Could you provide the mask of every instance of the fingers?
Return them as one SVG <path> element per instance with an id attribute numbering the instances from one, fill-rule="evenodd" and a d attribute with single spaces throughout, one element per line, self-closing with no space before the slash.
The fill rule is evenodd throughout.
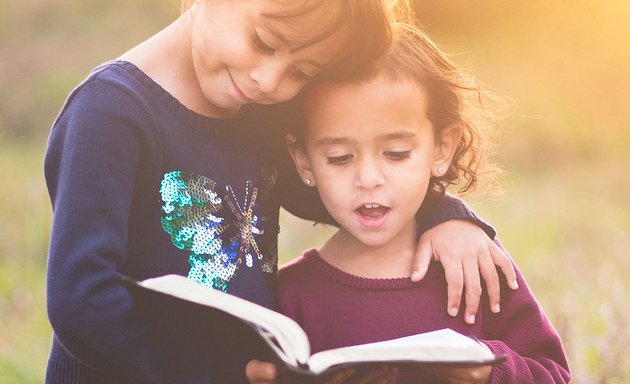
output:
<path id="1" fill-rule="evenodd" d="M 326 382 L 326 384 L 341 384 L 343 383 L 352 376 L 356 369 L 350 368 L 349 369 L 345 369 L 337 372 L 332 375 Z"/>
<path id="2" fill-rule="evenodd" d="M 448 297 L 447 302 L 447 310 L 449 314 L 454 317 L 458 315 L 464 283 L 463 271 L 461 263 L 446 262 L 444 258 L 442 261 L 446 279 L 447 281 L 447 293 Z"/>
<path id="3" fill-rule="evenodd" d="M 496 267 L 499 267 L 506 277 L 509 286 L 513 289 L 518 289 L 515 269 L 510 257 L 493 241 L 489 241 L 488 248 L 478 256 L 476 262 L 470 262 L 470 259 L 464 259 L 464 278 L 466 289 L 466 308 L 465 321 L 470 324 L 474 324 L 474 315 L 478 311 L 479 301 L 482 291 L 481 292 L 479 272 L 485 282 L 490 308 L 493 313 L 500 313 L 500 292 L 501 288 L 499 276 Z"/>
<path id="4" fill-rule="evenodd" d="M 274 383 L 277 379 L 277 372 L 275 367 L 273 364 L 266 362 L 262 362 L 258 360 L 251 360 L 246 366 L 245 372 L 248 379 L 252 384 L 270 384 Z"/>
<path id="5" fill-rule="evenodd" d="M 464 383 L 471 384 L 479 384 L 486 383 L 490 376 L 492 370 L 492 366 L 483 366 L 479 367 L 461 367 L 463 368 L 455 367 L 454 368 L 448 367 L 428 367 L 427 371 L 436 377 L 441 379 L 441 382 L 452 384 L 460 384 Z"/>
<path id="6" fill-rule="evenodd" d="M 463 269 L 466 297 L 464 321 L 469 324 L 474 324 L 482 292 L 479 271 L 478 259 L 470 257 L 463 259 Z"/>
<path id="7" fill-rule="evenodd" d="M 505 276 L 507 281 L 510 288 L 514 290 L 518 289 L 518 284 L 516 276 L 516 272 L 514 266 L 510 257 L 505 250 L 500 247 L 493 241 L 490 246 L 490 253 L 493 260 L 494 264 L 500 268 L 502 272 Z"/>
<path id="8" fill-rule="evenodd" d="M 500 284 L 499 277 L 490 252 L 487 254 L 479 258 L 479 269 L 486 284 L 486 289 L 489 301 L 490 309 L 494 314 L 500 312 Z M 492 242 L 493 245 L 496 245 Z"/>
<path id="9" fill-rule="evenodd" d="M 383 366 L 375 369 L 371 369 L 360 373 L 357 378 L 353 377 L 352 384 L 391 384 L 395 383 L 398 371 L 396 368 L 392 367 Z"/>
<path id="10" fill-rule="evenodd" d="M 412 267 L 411 282 L 419 282 L 425 275 L 427 271 L 432 258 L 433 254 L 431 247 L 431 243 L 427 241 L 423 241 L 421 237 L 414 258 L 412 262 Z"/>

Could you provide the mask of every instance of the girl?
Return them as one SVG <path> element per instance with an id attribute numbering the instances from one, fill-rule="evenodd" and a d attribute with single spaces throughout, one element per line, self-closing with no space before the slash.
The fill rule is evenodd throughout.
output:
<path id="1" fill-rule="evenodd" d="M 296 143 L 291 139 L 290 152 L 305 184 L 316 187 L 325 206 L 340 225 L 340 229 L 318 250 L 310 250 L 280 269 L 277 300 L 278 309 L 296 320 L 307 332 L 314 352 L 345 346 L 394 338 L 448 327 L 481 340 L 497 355 L 506 355 L 506 361 L 497 367 L 455 368 L 434 367 L 421 373 L 400 372 L 398 383 L 446 382 L 451 383 L 565 383 L 570 381 L 569 369 L 560 339 L 517 270 L 519 290 L 502 296 L 500 314 L 495 314 L 487 297 L 483 298 L 478 318 L 474 325 L 467 324 L 461 316 L 451 318 L 439 310 L 446 295 L 447 284 L 440 266 L 433 263 L 422 283 L 414 284 L 407 278 L 418 231 L 414 213 L 450 183 L 460 182 L 464 190 L 472 190 L 490 170 L 481 159 L 481 144 L 493 122 L 490 102 L 479 105 L 480 89 L 450 62 L 418 28 L 401 26 L 401 35 L 368 75 L 362 79 L 340 83 L 325 82 L 314 85 L 306 95 L 306 129 Z"/>
<path id="2" fill-rule="evenodd" d="M 323 212 L 287 184 L 289 177 L 279 177 L 276 160 L 278 132 L 267 131 L 261 123 L 262 110 L 254 105 L 279 103 L 292 99 L 313 76 L 340 78 L 356 71 L 361 63 L 369 63 L 386 49 L 390 41 L 389 15 L 381 0 L 211 0 L 195 2 L 172 24 L 112 62 L 100 66 L 72 92 L 54 124 L 45 161 L 45 174 L 54 213 L 47 276 L 49 318 L 55 332 L 46 378 L 49 383 L 117 382 L 180 383 L 244 381 L 244 362 L 233 362 L 226 353 L 201 343 L 203 330 L 174 330 L 172 335 L 157 331 L 152 319 L 141 319 L 121 281 L 124 275 L 139 279 L 177 272 L 205 285 L 227 291 L 266 306 L 272 306 L 277 260 L 278 211 L 282 203 L 303 217 L 322 220 Z M 475 221 L 475 216 L 454 199 L 434 205 L 437 211 L 448 213 L 425 224 L 432 226 L 452 217 Z M 500 260 L 502 256 L 487 246 L 477 227 L 467 230 L 475 249 L 486 247 L 479 260 Z M 474 266 L 466 282 L 478 285 L 477 253 L 466 257 Z M 424 242 L 421 249 L 442 247 L 441 258 L 462 250 Z M 459 254 L 448 263 L 462 271 Z M 470 228 L 455 221 L 456 228 Z M 443 228 L 434 236 L 444 236 Z"/>

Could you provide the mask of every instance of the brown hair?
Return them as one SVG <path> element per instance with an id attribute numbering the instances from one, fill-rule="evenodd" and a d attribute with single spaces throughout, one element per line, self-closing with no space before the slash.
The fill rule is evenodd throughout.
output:
<path id="1" fill-rule="evenodd" d="M 317 77 L 328 79 L 343 79 L 361 73 L 386 51 L 391 44 L 392 38 L 392 24 L 395 17 L 407 18 L 411 13 L 412 8 L 410 0 L 270 0 L 287 2 L 287 11 L 264 14 L 269 18 L 289 22 L 313 11 L 323 11 L 322 14 L 333 16 L 322 20 L 322 29 L 305 40 L 304 45 L 310 45 L 323 40 L 341 30 L 345 31 L 346 41 L 341 50 Z M 181 12 L 185 12 L 196 0 L 182 0 L 180 6 Z"/>
<path id="2" fill-rule="evenodd" d="M 381 75 L 396 80 L 412 81 L 421 86 L 427 98 L 427 116 L 432 123 L 437 137 L 445 129 L 455 126 L 462 127 L 463 135 L 457 147 L 449 169 L 439 178 L 433 176 L 432 181 L 443 189 L 450 185 L 458 185 L 457 193 L 463 194 L 482 189 L 489 192 L 495 185 L 496 177 L 500 174 L 500 170 L 492 161 L 498 122 L 507 108 L 504 101 L 482 87 L 472 74 L 454 64 L 421 29 L 417 24 L 407 23 L 396 23 L 395 28 L 396 35 L 390 48 L 367 72 L 351 81 L 365 81 Z"/>

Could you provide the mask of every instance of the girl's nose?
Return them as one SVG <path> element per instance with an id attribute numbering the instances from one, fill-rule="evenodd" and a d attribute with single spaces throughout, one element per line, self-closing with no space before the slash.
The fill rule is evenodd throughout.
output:
<path id="1" fill-rule="evenodd" d="M 366 160 L 359 163 L 356 175 L 356 186 L 363 189 L 371 190 L 378 187 L 383 185 L 385 182 L 385 178 L 380 165 L 377 161 L 372 161 Z"/>
<path id="2" fill-rule="evenodd" d="M 273 58 L 269 58 L 260 63 L 250 71 L 250 76 L 257 86 L 260 91 L 265 94 L 270 94 L 276 92 L 280 85 L 286 70 L 285 65 L 278 60 Z"/>

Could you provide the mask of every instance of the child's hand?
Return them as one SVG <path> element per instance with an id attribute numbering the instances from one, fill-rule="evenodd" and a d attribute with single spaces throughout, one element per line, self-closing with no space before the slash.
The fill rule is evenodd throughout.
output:
<path id="1" fill-rule="evenodd" d="M 340 371 L 334 374 L 325 384 L 395 384 L 398 372 L 397 368 L 385 366 L 356 370 L 351 368 Z"/>
<path id="2" fill-rule="evenodd" d="M 468 367 L 458 367 L 432 366 L 426 368 L 426 371 L 432 374 L 442 382 L 450 384 L 483 384 L 487 382 L 490 376 L 492 370 L 492 366 Z"/>
<path id="3" fill-rule="evenodd" d="M 275 367 L 272 363 L 264 362 L 257 360 L 251 360 L 246 367 L 246 376 L 251 384 L 272 384 L 277 382 L 277 371 Z"/>
<path id="4" fill-rule="evenodd" d="M 424 276 L 432 258 L 441 262 L 444 269 L 448 285 L 448 313 L 455 317 L 458 313 L 463 289 L 466 288 L 466 296 L 465 321 L 470 324 L 474 323 L 482 291 L 481 287 L 480 272 L 486 284 L 491 310 L 496 313 L 500 311 L 500 283 L 495 265 L 499 267 L 504 274 L 512 289 L 518 289 L 515 271 L 508 255 L 500 249 L 498 245 L 488 237 L 482 229 L 473 223 L 463 220 L 450 220 L 434 227 L 427 231 L 421 236 L 415 258 L 412 267 L 412 281 L 420 281 Z"/>
<path id="5" fill-rule="evenodd" d="M 395 383 L 397 374 L 397 369 L 384 366 L 376 368 L 357 372 L 352 368 L 340 371 L 334 374 L 325 384 L 343 384 L 348 382 L 350 378 L 352 384 L 388 384 Z M 277 371 L 274 365 L 270 363 L 257 360 L 251 360 L 246 367 L 246 376 L 251 384 L 274 384 L 278 382 Z"/>

